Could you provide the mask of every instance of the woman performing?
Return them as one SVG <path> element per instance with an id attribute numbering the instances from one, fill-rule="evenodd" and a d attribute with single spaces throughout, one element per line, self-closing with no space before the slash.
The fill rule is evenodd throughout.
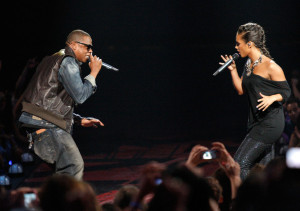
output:
<path id="1" fill-rule="evenodd" d="M 255 163 L 260 163 L 265 164 L 272 159 L 272 146 L 281 135 L 284 128 L 284 114 L 282 105 L 286 99 L 290 96 L 290 89 L 285 77 L 284 73 L 280 66 L 274 62 L 265 46 L 265 34 L 263 28 L 259 25 L 255 23 L 247 23 L 239 27 L 236 36 L 236 48 L 241 57 L 248 57 L 242 76 L 240 78 L 234 61 L 229 67 L 234 86 L 239 95 L 246 94 L 249 104 L 249 115 L 248 120 L 247 135 L 235 154 L 234 159 L 240 164 L 241 170 L 241 179 L 244 180 L 248 173 Z M 220 56 L 225 62 L 233 57 L 224 55 Z"/>

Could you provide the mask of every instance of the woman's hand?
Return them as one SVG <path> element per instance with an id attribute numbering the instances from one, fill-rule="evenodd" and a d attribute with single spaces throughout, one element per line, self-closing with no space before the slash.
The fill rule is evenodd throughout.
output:
<path id="1" fill-rule="evenodd" d="M 234 59 L 232 63 L 231 64 L 231 65 L 228 66 L 228 69 L 231 71 L 236 70 L 236 65 Z M 230 59 L 233 59 L 231 55 L 228 57 L 228 55 L 223 56 L 222 54 L 221 57 L 225 63 Z M 220 65 L 224 65 L 224 63 L 220 62 L 219 63 Z"/>
<path id="2" fill-rule="evenodd" d="M 279 94 L 268 96 L 264 95 L 261 93 L 259 93 L 262 98 L 258 100 L 259 104 L 256 106 L 258 109 L 259 110 L 265 111 L 270 105 L 276 101 L 282 101 L 282 96 Z"/>

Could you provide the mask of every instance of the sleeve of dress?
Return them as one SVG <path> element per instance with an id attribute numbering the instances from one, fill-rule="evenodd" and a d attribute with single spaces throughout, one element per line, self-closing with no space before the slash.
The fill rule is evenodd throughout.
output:
<path id="1" fill-rule="evenodd" d="M 291 90 L 289 85 L 287 81 L 283 81 L 283 82 L 278 83 L 278 89 L 279 95 L 280 93 L 283 99 L 282 103 L 286 102 L 286 100 L 290 97 L 291 93 Z"/>

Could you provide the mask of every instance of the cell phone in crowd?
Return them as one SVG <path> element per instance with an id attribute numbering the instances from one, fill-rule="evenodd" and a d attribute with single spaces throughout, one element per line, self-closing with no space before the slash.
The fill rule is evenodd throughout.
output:
<path id="1" fill-rule="evenodd" d="M 287 153 L 286 154 L 286 163 L 287 167 L 295 169 L 300 169 L 300 148 L 296 147 L 294 148 L 292 148 L 288 149 Z"/>
<path id="2" fill-rule="evenodd" d="M 33 203 L 36 199 L 36 194 L 31 192 L 32 193 L 25 193 L 24 196 L 24 207 L 29 208 L 34 208 L 34 204 Z"/>
<path id="3" fill-rule="evenodd" d="M 208 150 L 204 152 L 203 151 L 202 158 L 202 159 L 206 160 L 210 160 L 215 159 L 218 157 L 218 152 L 215 150 Z"/>
<path id="4" fill-rule="evenodd" d="M 157 186 L 161 184 L 162 183 L 162 179 L 160 178 L 156 178 L 155 181 L 155 185 L 157 185 Z"/>

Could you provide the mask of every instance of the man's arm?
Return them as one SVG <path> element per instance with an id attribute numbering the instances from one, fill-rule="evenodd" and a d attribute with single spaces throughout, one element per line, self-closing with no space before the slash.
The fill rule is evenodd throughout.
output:
<path id="1" fill-rule="evenodd" d="M 61 66 L 58 73 L 58 78 L 60 82 L 61 82 L 68 93 L 77 104 L 81 104 L 87 100 L 96 90 L 97 86 L 96 85 L 95 79 L 94 77 L 90 75 L 86 76 L 84 82 L 82 80 L 80 74 L 79 67 L 74 58 L 72 57 L 66 57 L 62 62 Z"/>
<path id="2" fill-rule="evenodd" d="M 73 113 L 73 116 L 74 122 L 76 125 L 80 125 L 84 127 L 93 127 L 97 128 L 100 124 L 100 126 L 104 126 L 104 124 L 98 119 L 91 117 L 82 117 L 78 114 Z"/>

